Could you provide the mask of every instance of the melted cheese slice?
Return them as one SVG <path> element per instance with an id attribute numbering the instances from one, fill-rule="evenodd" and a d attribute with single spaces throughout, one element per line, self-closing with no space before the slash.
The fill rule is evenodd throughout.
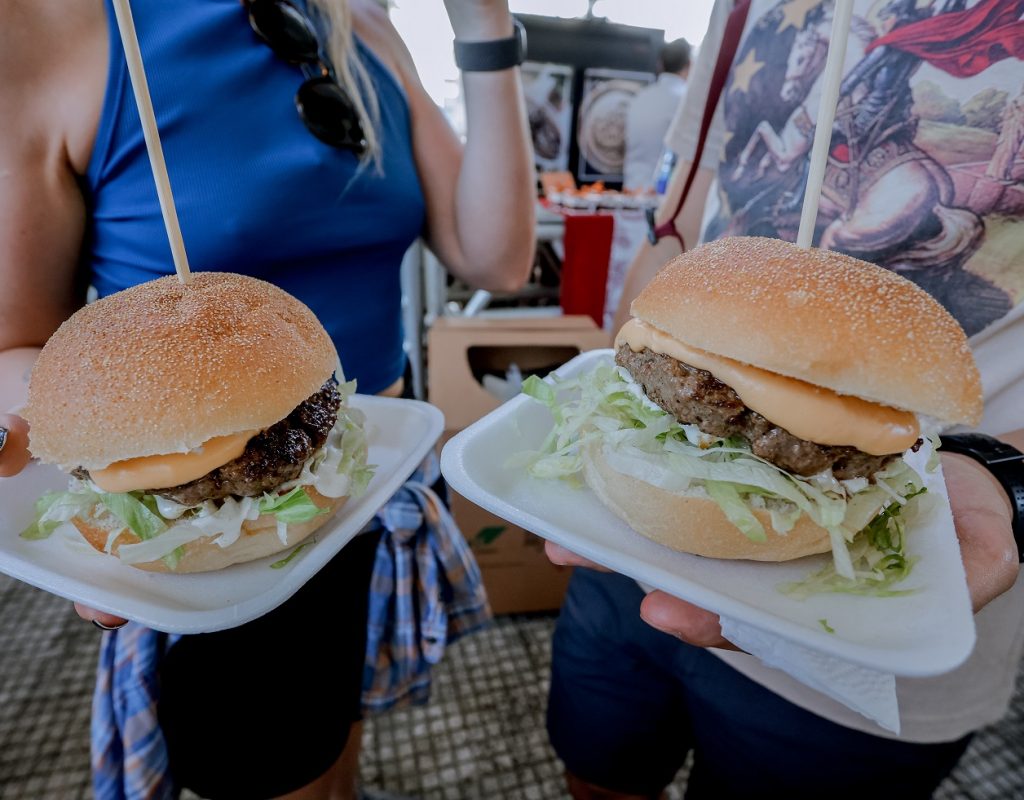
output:
<path id="1" fill-rule="evenodd" d="M 833 391 L 687 346 L 665 333 L 635 318 L 623 326 L 615 340 L 616 349 L 626 343 L 635 353 L 645 348 L 708 372 L 733 389 L 747 407 L 799 438 L 824 445 L 851 446 L 875 456 L 903 452 L 919 439 L 919 424 L 914 414 Z"/>
<path id="2" fill-rule="evenodd" d="M 213 438 L 196 450 L 186 453 L 141 457 L 114 463 L 105 469 L 90 471 L 90 477 L 97 486 L 106 492 L 113 493 L 178 486 L 197 479 L 237 458 L 243 453 L 248 442 L 257 431 L 250 431 Z"/>

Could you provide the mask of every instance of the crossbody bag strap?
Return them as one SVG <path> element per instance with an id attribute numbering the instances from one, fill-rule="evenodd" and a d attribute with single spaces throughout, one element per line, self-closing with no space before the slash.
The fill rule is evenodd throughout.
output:
<path id="1" fill-rule="evenodd" d="M 647 208 L 648 238 L 652 246 L 665 237 L 675 237 L 685 252 L 685 243 L 675 224 L 689 194 L 697 174 L 713 118 L 742 36 L 750 5 L 750 0 L 739 0 L 727 20 L 716 62 L 711 79 L 696 147 L 686 181 L 676 206 L 671 216 L 659 225 L 655 223 L 655 209 Z"/>

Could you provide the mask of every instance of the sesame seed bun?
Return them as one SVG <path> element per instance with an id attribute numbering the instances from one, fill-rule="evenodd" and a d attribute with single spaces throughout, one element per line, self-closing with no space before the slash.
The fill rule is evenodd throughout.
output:
<path id="1" fill-rule="evenodd" d="M 765 530 L 767 539 L 763 542 L 753 541 L 730 522 L 716 502 L 705 495 L 688 496 L 667 491 L 616 470 L 609 465 L 600 446 L 590 445 L 582 453 L 584 479 L 589 487 L 604 504 L 638 533 L 674 550 L 720 559 L 742 559 L 773 562 L 791 560 L 814 554 L 829 552 L 831 548 L 828 532 L 803 513 L 789 533 L 779 534 L 772 528 L 769 512 L 757 509 L 752 510 Z"/>
<path id="2" fill-rule="evenodd" d="M 933 417 L 948 423 L 978 424 L 982 411 L 981 381 L 964 333 L 954 318 L 927 292 L 891 271 L 834 251 L 801 248 L 783 240 L 733 236 L 706 244 L 671 260 L 632 303 L 631 314 L 688 345 L 844 394 Z"/>
<path id="3" fill-rule="evenodd" d="M 277 521 L 274 516 L 265 514 L 255 520 L 243 522 L 241 536 L 231 545 L 224 549 L 209 537 L 203 537 L 182 546 L 183 552 L 173 572 L 162 559 L 129 565 L 149 572 L 172 572 L 178 574 L 205 572 L 219 570 L 234 564 L 255 560 L 284 551 L 300 543 L 329 521 L 333 515 L 346 501 L 347 497 L 335 499 L 324 497 L 311 487 L 306 487 L 306 492 L 317 506 L 328 511 L 304 523 L 292 523 L 287 526 L 286 541 L 282 542 L 277 531 Z M 112 513 L 104 511 L 99 516 L 75 517 L 71 521 L 88 543 L 103 553 L 110 533 L 125 527 Z M 112 543 L 111 554 L 117 556 L 122 545 L 138 543 L 140 539 L 128 530 L 124 530 Z"/>
<path id="4" fill-rule="evenodd" d="M 32 372 L 25 415 L 31 425 L 30 448 L 36 458 L 68 468 L 101 469 L 128 458 L 189 452 L 215 437 L 269 427 L 283 419 L 304 400 L 317 392 L 337 368 L 337 356 L 330 338 L 311 311 L 291 295 L 263 281 L 237 274 L 200 272 L 185 286 L 172 276 L 141 284 L 83 307 L 60 327 L 43 349 Z"/>

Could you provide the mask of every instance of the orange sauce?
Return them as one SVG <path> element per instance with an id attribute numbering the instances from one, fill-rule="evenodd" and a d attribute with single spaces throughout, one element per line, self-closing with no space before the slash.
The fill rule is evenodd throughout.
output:
<path id="1" fill-rule="evenodd" d="M 615 341 L 616 348 L 625 343 L 635 352 L 646 348 L 708 372 L 733 389 L 745 405 L 797 437 L 823 445 L 852 446 L 872 455 L 882 455 L 906 451 L 920 437 L 919 424 L 915 414 L 850 396 L 838 394 L 834 391 L 691 347 L 646 323 L 633 319 L 620 330 Z"/>

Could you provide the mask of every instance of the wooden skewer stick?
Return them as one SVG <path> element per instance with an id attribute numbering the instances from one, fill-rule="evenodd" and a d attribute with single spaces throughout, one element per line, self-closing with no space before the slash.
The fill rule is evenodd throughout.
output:
<path id="1" fill-rule="evenodd" d="M 799 246 L 807 248 L 811 246 L 814 233 L 819 203 L 840 89 L 852 14 L 853 0 L 836 0 L 822 89 L 808 176 L 804 195 L 801 218 L 797 240 Z"/>
<path id="2" fill-rule="evenodd" d="M 185 285 L 189 282 L 191 275 L 173 197 L 141 54 L 129 0 L 112 0 L 121 39 L 125 53 L 130 78 L 139 114 L 165 226 L 178 279 Z"/>

